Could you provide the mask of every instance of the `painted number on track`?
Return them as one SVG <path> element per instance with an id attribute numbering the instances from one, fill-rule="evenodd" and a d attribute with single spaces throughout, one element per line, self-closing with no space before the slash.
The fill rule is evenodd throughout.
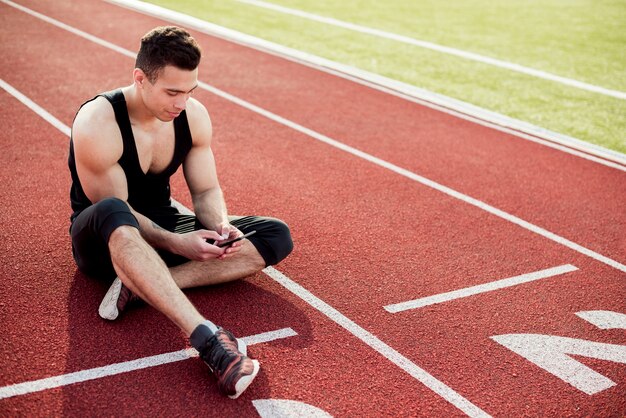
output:
<path id="1" fill-rule="evenodd" d="M 283 399 L 263 399 L 259 400 L 255 400 L 252 402 L 257 411 L 262 418 L 301 418 L 305 417 L 310 418 L 332 418 L 332 416 L 319 408 L 313 406 L 303 402 Z"/>
<path id="2" fill-rule="evenodd" d="M 616 385 L 613 381 L 570 357 L 570 355 L 575 355 L 626 364 L 626 346 L 621 345 L 601 343 L 587 340 L 540 334 L 507 334 L 490 337 L 495 341 L 587 394 L 592 395 Z M 588 311 L 575 314 L 602 329 L 626 329 L 626 315 L 609 311 Z"/>

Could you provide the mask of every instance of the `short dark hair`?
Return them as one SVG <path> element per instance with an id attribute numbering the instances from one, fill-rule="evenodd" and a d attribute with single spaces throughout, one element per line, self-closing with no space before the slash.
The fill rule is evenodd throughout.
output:
<path id="1" fill-rule="evenodd" d="M 195 39 L 184 29 L 174 26 L 168 26 L 154 28 L 142 37 L 140 49 L 137 55 L 135 67 L 141 69 L 152 84 L 158 77 L 160 71 L 167 65 L 172 65 L 178 68 L 192 71 L 197 68 L 199 64 L 201 56 L 201 50 Z"/>

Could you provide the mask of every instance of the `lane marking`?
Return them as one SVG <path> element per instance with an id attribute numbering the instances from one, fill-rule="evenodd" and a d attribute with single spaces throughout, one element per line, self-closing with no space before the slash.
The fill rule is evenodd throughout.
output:
<path id="1" fill-rule="evenodd" d="M 593 395 L 616 385 L 615 382 L 574 359 L 570 355 L 580 356 L 626 364 L 626 345 L 610 344 L 558 336 L 537 334 L 507 334 L 489 337 L 495 341 L 583 392 L 589 395 Z"/>
<path id="2" fill-rule="evenodd" d="M 334 18 L 330 18 L 258 0 L 233 0 L 238 2 L 314 21 L 341 28 L 419 47 L 501 68 L 546 80 L 552 81 L 583 90 L 616 98 L 626 100 L 626 92 L 610 89 L 543 71 L 486 56 L 409 37 L 339 20 Z"/>
<path id="3" fill-rule="evenodd" d="M 68 137 L 72 134 L 70 128 L 44 109 L 35 103 L 29 98 L 13 87 L 2 79 L 0 79 L 0 86 L 11 95 L 56 128 Z"/>
<path id="4" fill-rule="evenodd" d="M 385 306 L 384 309 L 391 313 L 396 313 L 408 310 L 415 309 L 431 305 L 450 301 L 492 291 L 514 286 L 571 272 L 578 270 L 575 266 L 568 264 L 535 272 L 495 281 L 439 294 Z"/>
<path id="5" fill-rule="evenodd" d="M 626 266 L 610 258 L 600 254 L 540 227 L 494 207 L 488 204 L 426 178 L 367 153 L 342 143 L 266 110 L 246 101 L 200 81 L 198 81 L 199 87 L 249 110 L 285 126 L 289 127 L 312 138 L 396 173 L 431 188 L 476 207 L 573 250 L 626 273 Z M 56 26 L 56 20 L 47 17 L 46 21 Z M 83 32 L 77 29 L 73 29 L 72 33 L 82 36 Z M 108 47 L 109 43 L 104 41 L 97 44 Z M 131 57 L 135 57 L 135 53 L 125 50 Z M 7 0 L 0 0 L 6 3 L 13 3 Z"/>
<path id="6" fill-rule="evenodd" d="M 303 402 L 299 401 L 283 399 L 259 399 L 257 400 L 253 400 L 252 403 L 261 418 L 294 418 L 298 417 L 315 418 L 332 418 L 331 415 L 319 408 Z"/>
<path id="7" fill-rule="evenodd" d="M 131 58 L 136 58 L 136 54 L 107 41 L 75 28 L 57 20 L 9 0 L 0 0 L 4 3 L 21 11 L 60 28 L 100 45 L 115 51 Z"/>
<path id="8" fill-rule="evenodd" d="M 369 346 L 375 350 L 430 389 L 471 417 L 486 417 L 490 416 L 462 396 L 370 333 L 287 277 L 273 267 L 268 267 L 262 271 L 277 282 L 305 301 Z M 67 378 L 62 377 L 42 379 L 43 383 L 36 383 L 36 386 L 29 384 L 41 381 L 31 382 L 0 388 L 0 400 L 5 390 L 9 396 L 17 390 L 21 391 L 34 389 L 30 392 L 73 383 L 67 383 Z M 194 214 L 191 210 L 172 198 L 172 203 L 184 214 Z M 267 337 L 257 336 L 245 337 L 244 342 L 250 345 L 262 341 Z M 59 123 L 50 123 L 62 132 L 66 134 L 66 126 L 51 115 Z M 30 109 L 39 115 L 43 108 L 30 101 L 33 105 Z M 91 369 L 101 373 L 105 373 L 110 369 L 104 368 Z M 183 359 L 188 358 L 179 352 L 172 357 Z M 9 85 L 0 78 L 0 86 Z M 83 375 L 71 376 L 71 379 L 83 378 Z M 22 93 L 20 97 L 26 97 Z"/>
<path id="9" fill-rule="evenodd" d="M 626 329 L 626 314 L 610 311 L 595 310 L 597 311 L 583 311 L 575 313 L 575 315 L 588 322 L 600 329 L 604 330 L 613 329 Z"/>
<path id="10" fill-rule="evenodd" d="M 198 353 L 193 347 L 181 350 L 163 354 L 145 357 L 134 360 L 122 362 L 52 377 L 6 386 L 0 388 L 0 399 L 4 399 L 28 394 L 50 389 L 102 378 L 115 375 L 171 363 L 198 357 Z M 299 335 L 290 327 L 241 338 L 248 345 L 253 345 L 291 337 Z"/>
<path id="11" fill-rule="evenodd" d="M 386 358 L 398 367 L 429 388 L 444 399 L 471 417 L 485 417 L 489 415 L 461 395 L 417 365 L 394 349 L 331 306 L 314 295 L 303 287 L 272 267 L 267 267 L 264 272 L 281 285 L 304 301 Z"/>
<path id="12" fill-rule="evenodd" d="M 172 22 L 197 31 L 292 61 L 377 90 L 468 121 L 516 136 L 520 138 L 614 168 L 625 171 L 626 155 L 622 153 L 566 135 L 548 130 L 474 105 L 376 74 L 258 38 L 162 7 L 136 0 L 104 0 L 110 3 L 135 11 Z M 607 164 L 610 160 L 622 165 Z M 587 158 L 594 156 L 601 158 Z"/>

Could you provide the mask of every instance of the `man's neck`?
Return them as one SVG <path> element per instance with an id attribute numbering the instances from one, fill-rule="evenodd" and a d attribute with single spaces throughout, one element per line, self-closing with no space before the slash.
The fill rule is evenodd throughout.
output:
<path id="1" fill-rule="evenodd" d="M 145 106 L 140 93 L 134 84 L 129 86 L 122 88 L 125 98 L 129 115 L 129 117 L 133 123 L 149 129 L 156 125 L 160 126 L 163 122 L 156 118 L 152 112 Z"/>

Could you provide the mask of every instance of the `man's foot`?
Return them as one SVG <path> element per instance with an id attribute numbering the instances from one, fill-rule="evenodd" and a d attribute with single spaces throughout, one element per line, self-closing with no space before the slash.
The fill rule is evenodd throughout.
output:
<path id="1" fill-rule="evenodd" d="M 138 296 L 134 294 L 125 286 L 123 284 L 119 278 L 116 278 L 107 292 L 99 307 L 99 314 L 103 319 L 114 320 L 118 317 L 121 312 L 125 310 L 129 303 L 134 301 L 141 300 Z"/>
<path id="2" fill-rule="evenodd" d="M 217 378 L 218 384 L 218 389 L 224 394 L 234 399 L 241 395 L 252 382 L 256 376 L 260 368 L 259 361 L 251 359 L 244 354 L 246 347 L 242 341 L 238 341 L 230 332 L 219 327 L 215 334 L 208 338 L 205 343 L 199 350 L 200 356 Z"/>

